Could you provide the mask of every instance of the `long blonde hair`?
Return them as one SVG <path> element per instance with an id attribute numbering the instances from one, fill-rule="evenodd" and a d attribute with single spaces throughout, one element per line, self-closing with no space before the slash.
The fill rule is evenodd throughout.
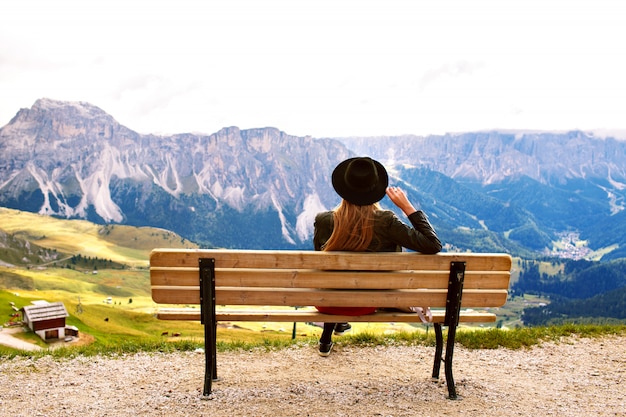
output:
<path id="1" fill-rule="evenodd" d="M 323 251 L 363 251 L 367 250 L 374 236 L 374 215 L 375 211 L 380 209 L 379 203 L 375 203 L 370 205 L 360 206 L 350 203 L 344 199 L 337 208 L 333 211 L 333 231 L 330 237 L 323 247 Z"/>

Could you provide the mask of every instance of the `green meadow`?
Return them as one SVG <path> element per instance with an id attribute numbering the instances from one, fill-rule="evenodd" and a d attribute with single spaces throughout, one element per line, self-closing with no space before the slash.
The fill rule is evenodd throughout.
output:
<path id="1" fill-rule="evenodd" d="M 167 230 L 147 227 L 135 227 L 119 225 L 99 225 L 83 220 L 66 220 L 15 210 L 0 207 L 0 230 L 8 234 L 32 243 L 40 247 L 52 249 L 69 257 L 79 254 L 83 257 L 105 259 L 131 267 L 147 268 L 150 251 L 156 247 L 170 247 L 193 248 L 198 246 Z"/>
<path id="2" fill-rule="evenodd" d="M 0 266 L 0 326 L 6 325 L 14 311 L 11 305 L 20 308 L 36 300 L 57 301 L 63 302 L 69 314 L 67 323 L 79 329 L 80 341 L 52 348 L 31 332 L 18 333 L 18 337 L 44 348 L 37 352 L 25 352 L 0 345 L 0 356 L 33 355 L 71 356 L 77 354 L 119 354 L 143 351 L 193 350 L 203 346 L 204 332 L 200 322 L 162 321 L 155 317 L 158 306 L 151 300 L 148 266 L 149 253 L 155 247 L 195 248 L 194 244 L 166 230 L 113 225 L 103 226 L 84 221 L 56 219 L 35 214 L 0 208 L 0 230 L 16 240 L 26 241 L 59 254 L 58 260 L 50 261 L 33 260 L 27 245 L 11 247 L 7 242 L 0 252 L 1 261 L 27 259 L 31 261 L 11 266 Z M 571 333 L 589 336 L 624 332 L 624 326 L 563 326 L 551 328 L 524 328 L 519 318 L 524 307 L 546 302 L 538 297 L 526 296 L 513 298 L 502 308 L 497 310 L 498 322 L 488 326 L 461 328 L 457 337 L 459 343 L 472 348 L 493 348 L 501 346 L 516 348 L 533 345 L 543 340 L 556 340 Z M 298 344 L 314 345 L 321 331 L 320 327 L 298 322 L 293 339 L 294 326 L 290 323 L 226 323 L 218 327 L 218 349 L 276 348 Z M 340 338 L 339 343 L 361 345 L 399 343 L 416 343 L 434 345 L 434 335 L 431 326 L 388 323 L 378 324 L 356 323 L 352 334 Z"/>

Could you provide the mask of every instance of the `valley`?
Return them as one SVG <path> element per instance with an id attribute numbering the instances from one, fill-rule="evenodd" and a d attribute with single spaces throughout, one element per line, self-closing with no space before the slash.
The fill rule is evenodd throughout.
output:
<path id="1" fill-rule="evenodd" d="M 5 262 L 0 268 L 0 325 L 4 325 L 14 312 L 12 305 L 20 308 L 34 301 L 63 302 L 69 314 L 66 324 L 75 326 L 93 342 L 105 344 L 129 343 L 135 340 L 194 340 L 200 346 L 204 336 L 202 326 L 196 322 L 168 322 L 155 319 L 156 304 L 151 301 L 148 268 L 148 259 L 151 248 L 160 247 L 197 247 L 172 233 L 159 229 L 115 225 L 101 226 L 82 220 L 64 220 L 0 207 L 0 231 L 13 238 L 30 239 L 40 247 L 34 254 L 31 246 L 27 243 L 13 247 L 7 244 L 8 238 L 0 247 L 0 259 Z M 292 324 L 278 323 L 238 323 L 235 328 L 226 324 L 218 330 L 221 340 L 242 339 L 256 339 L 268 336 L 291 338 Z M 492 326 L 505 327 L 521 326 L 520 313 L 525 306 L 536 301 L 531 296 L 527 299 L 514 299 L 497 313 L 501 319 Z M 410 326 L 404 323 L 392 323 L 376 324 L 360 323 L 353 326 L 356 332 L 384 333 L 406 331 L 429 331 L 425 325 Z M 316 337 L 320 328 L 300 323 L 297 327 L 297 337 Z M 31 333 L 16 335 L 43 348 L 48 346 Z M 57 253 L 59 257 L 53 260 L 34 257 L 38 253 Z M 71 264 L 78 255 L 90 261 L 80 264 Z M 115 262 L 116 268 L 106 268 L 102 260 Z M 20 255 L 7 256 L 12 250 Z"/>

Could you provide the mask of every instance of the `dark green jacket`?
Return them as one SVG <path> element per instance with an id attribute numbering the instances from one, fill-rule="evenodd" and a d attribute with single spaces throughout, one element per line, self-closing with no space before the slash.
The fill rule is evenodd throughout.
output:
<path id="1" fill-rule="evenodd" d="M 428 254 L 438 253 L 442 247 L 441 243 L 429 222 L 426 214 L 419 210 L 407 217 L 413 226 L 409 226 L 398 218 L 391 210 L 377 210 L 374 226 L 374 237 L 367 251 L 378 252 L 385 252 L 402 251 L 402 247 L 415 251 Z M 322 247 L 331 236 L 333 229 L 333 211 L 318 213 L 315 219 L 314 238 L 314 250 L 322 250 Z"/>

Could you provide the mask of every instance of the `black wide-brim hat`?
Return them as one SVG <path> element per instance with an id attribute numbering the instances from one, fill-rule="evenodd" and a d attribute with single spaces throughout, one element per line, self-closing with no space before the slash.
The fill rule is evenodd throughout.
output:
<path id="1" fill-rule="evenodd" d="M 344 199 L 353 204 L 361 206 L 373 204 L 379 201 L 385 196 L 388 183 L 388 175 L 386 170 L 382 164 L 368 157 L 357 157 L 348 159 L 340 163 L 335 169 L 332 174 L 332 184 L 336 192 Z"/>

